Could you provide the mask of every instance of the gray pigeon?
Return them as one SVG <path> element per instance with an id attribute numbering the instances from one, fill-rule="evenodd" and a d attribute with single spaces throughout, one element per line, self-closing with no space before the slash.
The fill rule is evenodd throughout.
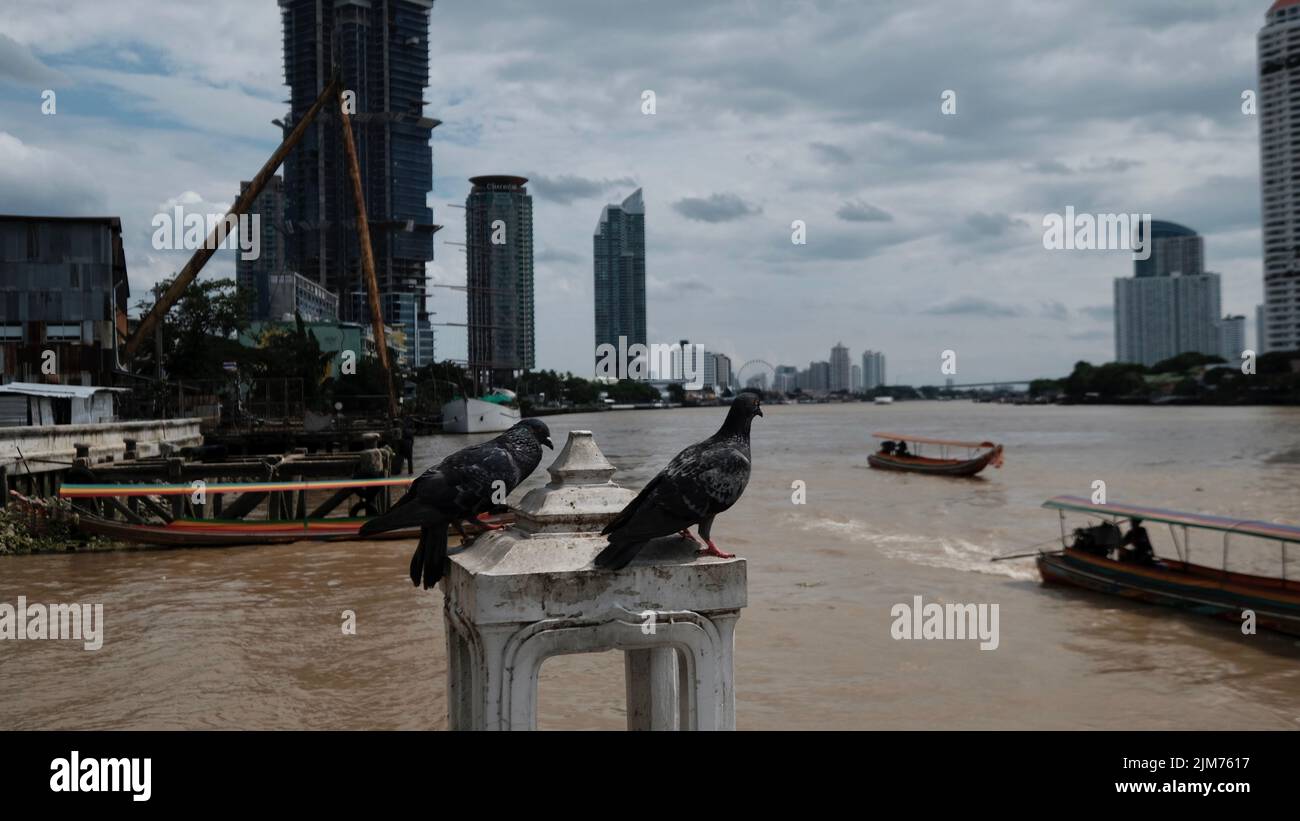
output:
<path id="1" fill-rule="evenodd" d="M 424 472 L 388 512 L 366 522 L 358 532 L 363 536 L 417 526 L 421 527 L 421 538 L 410 563 L 410 576 L 414 584 L 430 588 L 444 575 L 447 561 L 448 525 L 454 526 L 463 534 L 460 523 L 490 509 L 495 492 L 501 487 L 506 495 L 524 481 L 540 464 L 543 445 L 553 448 L 548 427 L 538 419 L 531 418 L 520 421 L 496 438 L 455 452 Z"/>
<path id="2" fill-rule="evenodd" d="M 695 541 L 688 528 L 695 524 L 706 545 L 704 554 L 727 558 L 734 557 L 719 550 L 709 537 L 714 518 L 737 502 L 744 491 L 750 475 L 750 428 L 754 416 L 763 416 L 758 395 L 742 392 L 734 400 L 722 426 L 714 435 L 681 451 L 602 531 L 610 543 L 594 559 L 595 567 L 616 570 L 626 566 L 649 540 L 676 533 Z"/>

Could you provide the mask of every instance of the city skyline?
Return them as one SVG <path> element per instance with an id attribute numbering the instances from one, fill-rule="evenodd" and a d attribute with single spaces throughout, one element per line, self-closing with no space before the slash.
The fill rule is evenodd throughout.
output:
<path id="1" fill-rule="evenodd" d="M 870 337 L 889 354 L 896 383 L 941 384 L 940 353 L 955 350 L 959 382 L 1065 375 L 1076 359 L 1112 360 L 1111 281 L 1131 267 L 1123 252 L 1048 252 L 1041 247 L 1041 217 L 1071 207 L 1096 212 L 1150 212 L 1197 227 L 1214 245 L 1225 313 L 1251 316 L 1262 295 L 1258 122 L 1242 112 L 1242 92 L 1257 87 L 1255 39 L 1269 4 L 1096 4 L 1085 21 L 1067 9 L 1007 6 L 1036 36 L 1017 40 L 1018 51 L 985 47 L 1004 31 L 1001 16 L 942 1 L 927 10 L 951 23 L 940 30 L 921 24 L 908 4 L 885 5 L 874 15 L 855 15 L 849 3 L 808 11 L 666 3 L 627 9 L 615 22 L 580 3 L 505 13 L 434 3 L 429 30 L 430 74 L 424 115 L 445 121 L 432 138 L 438 173 L 427 205 L 438 212 L 468 194 L 468 177 L 508 165 L 531 178 L 536 201 L 537 367 L 588 373 L 593 333 L 589 232 L 594 209 L 642 185 L 654 218 L 647 232 L 649 340 L 699 338 L 736 359 L 795 363 L 824 358 L 828 340 Z M 1 212 L 120 215 L 134 299 L 183 264 L 186 254 L 149 247 L 149 217 L 175 204 L 221 211 L 274 145 L 284 97 L 279 12 L 260 0 L 206 12 L 132 4 L 56 17 L 36 6 L 15 8 L 0 43 Z M 796 46 L 844 55 L 834 70 L 780 54 L 767 66 L 752 58 L 778 29 Z M 429 272 L 439 284 L 464 284 L 464 258 L 439 246 Z M 465 316 L 463 296 L 440 292 L 430 306 L 444 322 Z M 732 35 L 727 49 L 702 49 L 694 32 L 723 27 Z M 438 356 L 464 357 L 462 333 L 440 333 Z M 233 276 L 233 253 L 223 250 L 202 277 Z M 40 89 L 59 90 L 58 115 L 40 117 Z M 168 32 L 196 27 L 213 34 L 182 46 Z M 642 23 L 668 35 L 669 45 L 630 36 Z M 790 244 L 792 221 L 806 222 L 807 245 Z M 908 78 L 886 82 L 834 83 L 845 76 Z M 1166 72 L 1129 71 L 1137 54 Z M 942 114 L 943 93 L 955 90 L 956 113 Z M 642 114 L 646 89 L 655 91 L 655 113 Z M 462 241 L 453 219 L 448 230 L 439 239 Z M 1118 82 L 1100 86 L 1109 60 Z M 500 44 L 490 60 L 480 49 L 485 40 Z M 916 54 L 934 54 L 917 73 Z M 1067 35 L 1083 47 L 1061 49 Z"/>

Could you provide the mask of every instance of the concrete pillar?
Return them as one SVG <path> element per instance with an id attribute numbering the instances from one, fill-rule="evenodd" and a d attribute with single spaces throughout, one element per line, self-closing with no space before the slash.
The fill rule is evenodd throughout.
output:
<path id="1" fill-rule="evenodd" d="M 735 623 L 746 602 L 746 562 L 742 559 L 721 560 L 697 555 L 695 544 L 674 536 L 652 542 L 630 566 L 615 572 L 595 569 L 590 562 L 607 543 L 599 532 L 636 494 L 611 481 L 615 470 L 596 446 L 590 432 L 575 430 L 549 469 L 551 483 L 528 493 L 516 507 L 514 526 L 482 535 L 465 549 L 451 554 L 448 574 L 442 581 L 447 642 L 448 726 L 454 729 L 535 729 L 537 680 L 543 661 L 554 655 L 623 649 L 629 730 L 734 729 L 735 696 L 733 648 Z"/>

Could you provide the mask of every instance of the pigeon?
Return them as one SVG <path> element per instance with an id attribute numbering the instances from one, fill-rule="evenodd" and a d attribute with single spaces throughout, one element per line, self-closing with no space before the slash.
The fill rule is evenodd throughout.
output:
<path id="1" fill-rule="evenodd" d="M 413 584 L 429 589 L 444 575 L 447 563 L 448 525 L 454 526 L 463 536 L 462 522 L 490 509 L 495 497 L 498 501 L 523 482 L 540 464 L 544 446 L 553 449 L 548 427 L 538 419 L 531 418 L 520 421 L 496 438 L 455 452 L 424 472 L 388 512 L 366 522 L 358 532 L 362 537 L 397 529 L 420 526 L 420 541 L 410 563 L 410 574 Z"/>
<path id="2" fill-rule="evenodd" d="M 763 416 L 758 395 L 746 392 L 736 396 L 721 428 L 712 436 L 681 451 L 602 531 L 610 543 L 594 559 L 595 567 L 616 570 L 626 566 L 649 540 L 675 533 L 698 543 L 687 528 L 695 524 L 706 546 L 702 553 L 723 558 L 735 557 L 719 550 L 709 535 L 715 517 L 735 504 L 743 493 L 750 475 L 750 428 L 754 416 Z"/>

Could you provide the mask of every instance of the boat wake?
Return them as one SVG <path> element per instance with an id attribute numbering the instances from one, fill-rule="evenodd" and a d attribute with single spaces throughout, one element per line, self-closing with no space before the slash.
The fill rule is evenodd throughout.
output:
<path id="1" fill-rule="evenodd" d="M 845 521 L 820 519 L 812 522 L 799 521 L 800 526 L 829 534 L 842 541 L 871 545 L 887 558 L 907 561 L 924 566 L 1001 576 L 1022 580 L 1034 580 L 1038 577 L 1033 564 L 1030 560 L 1015 562 L 991 562 L 990 559 L 1008 552 L 1003 544 L 992 547 L 956 538 L 915 534 L 883 532 L 862 521 L 852 519 Z"/>

